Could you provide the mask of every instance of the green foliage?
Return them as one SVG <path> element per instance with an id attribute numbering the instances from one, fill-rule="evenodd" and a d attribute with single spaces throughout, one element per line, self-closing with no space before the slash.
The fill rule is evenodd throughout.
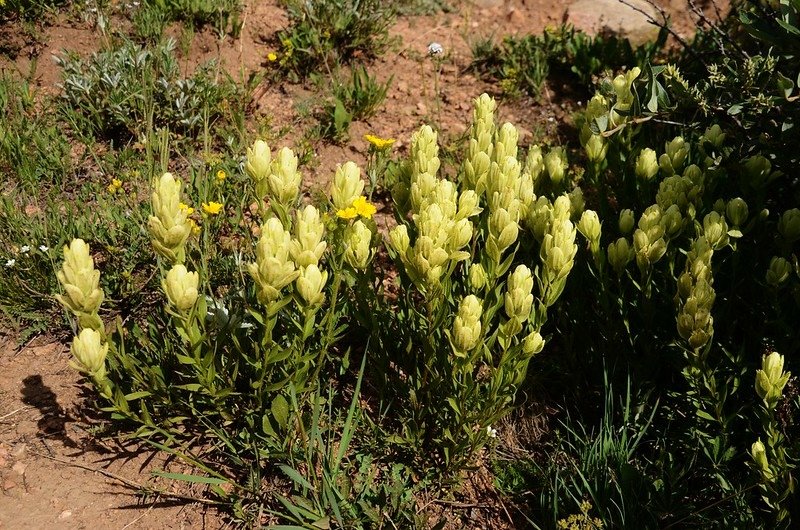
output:
<path id="1" fill-rule="evenodd" d="M 63 98 L 61 110 L 66 120 L 84 135 L 125 141 L 139 137 L 150 128 L 168 127 L 172 132 L 193 137 L 206 130 L 214 129 L 222 117 L 236 123 L 236 115 L 243 112 L 243 91 L 213 64 L 201 67 L 191 77 L 183 78 L 174 51 L 174 41 L 170 40 L 151 49 L 143 48 L 127 41 L 114 50 L 95 53 L 88 60 L 69 53 L 58 61 L 63 69 Z"/>
<path id="2" fill-rule="evenodd" d="M 279 49 L 278 58 L 281 69 L 295 79 L 303 79 L 311 73 L 325 70 L 331 72 L 338 63 L 348 63 L 359 57 L 373 57 L 383 52 L 391 42 L 388 31 L 395 18 L 395 8 L 393 4 L 379 0 L 325 0 L 314 2 L 298 0 L 287 0 L 290 26 L 278 34 Z"/>
<path id="3" fill-rule="evenodd" d="M 591 419 L 567 418 L 547 451 L 547 457 L 538 474 L 538 496 L 534 497 L 532 509 L 538 521 L 546 521 L 549 528 L 561 528 L 556 522 L 579 508 L 588 499 L 596 509 L 605 528 L 650 528 L 658 526 L 660 505 L 653 503 L 656 493 L 652 477 L 645 475 L 647 464 L 642 443 L 649 431 L 657 411 L 654 406 L 648 411 L 643 404 L 636 409 L 638 400 L 631 393 L 630 380 L 625 395 L 618 395 L 610 384 L 606 387 L 601 419 L 597 428 L 586 428 Z"/>
<path id="4" fill-rule="evenodd" d="M 0 78 L 0 108 L 3 112 L 0 116 L 0 172 L 9 176 L 8 182 L 20 187 L 31 196 L 37 196 L 51 188 L 59 189 L 64 185 L 65 179 L 70 170 L 69 163 L 70 144 L 53 117 L 52 109 L 47 106 L 37 108 L 35 104 L 34 93 L 28 83 L 16 79 L 4 72 Z"/>
<path id="5" fill-rule="evenodd" d="M 49 13 L 54 12 L 60 7 L 66 4 L 68 0 L 3 0 L 0 4 L 0 22 L 17 18 L 30 21 L 38 21 Z"/>
<path id="6" fill-rule="evenodd" d="M 343 82 L 334 81 L 332 99 L 322 109 L 320 119 L 320 135 L 324 138 L 339 140 L 346 139 L 350 123 L 354 120 L 361 120 L 373 116 L 382 102 L 384 101 L 392 79 L 388 79 L 385 83 L 380 83 L 375 77 L 371 76 L 364 66 L 355 66 L 352 70 L 351 77 Z"/>
<path id="7" fill-rule="evenodd" d="M 235 38 L 239 35 L 242 23 L 240 19 L 243 8 L 240 0 L 144 0 L 133 10 L 132 19 L 136 33 L 140 38 L 150 42 L 157 42 L 163 34 L 165 27 L 170 23 L 177 21 L 187 24 L 190 30 L 200 29 L 205 26 L 211 26 L 220 36 L 228 33 Z"/>
<path id="8" fill-rule="evenodd" d="M 473 67 L 485 76 L 498 81 L 504 92 L 512 97 L 523 94 L 538 97 L 546 80 L 553 71 L 575 78 L 582 85 L 588 88 L 592 83 L 594 77 L 607 71 L 613 71 L 627 66 L 644 64 L 652 60 L 666 42 L 667 31 L 662 31 L 657 40 L 634 48 L 628 40 L 614 37 L 590 36 L 569 26 L 562 26 L 553 30 L 547 30 L 541 35 L 511 36 L 506 38 L 498 45 L 489 40 L 477 41 L 473 48 Z"/>

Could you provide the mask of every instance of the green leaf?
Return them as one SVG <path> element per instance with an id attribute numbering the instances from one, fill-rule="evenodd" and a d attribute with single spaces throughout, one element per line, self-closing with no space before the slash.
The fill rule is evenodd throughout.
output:
<path id="1" fill-rule="evenodd" d="M 153 471 L 152 473 L 157 476 L 173 480 L 178 480 L 186 482 L 216 485 L 226 484 L 229 481 L 217 478 L 178 473 L 173 473 L 158 471 Z"/>
<path id="2" fill-rule="evenodd" d="M 132 401 L 143 398 L 143 397 L 147 397 L 152 395 L 152 393 L 148 391 L 137 391 L 139 392 L 135 392 L 128 394 L 124 396 L 126 401 Z"/>
<path id="3" fill-rule="evenodd" d="M 286 428 L 288 423 L 289 409 L 287 400 L 283 395 L 279 394 L 273 399 L 271 406 L 271 412 L 273 417 L 277 421 L 279 426 L 284 429 Z"/>
<path id="4" fill-rule="evenodd" d="M 285 475 L 293 481 L 297 485 L 308 490 L 314 490 L 313 486 L 303 477 L 294 469 L 284 464 L 278 466 Z"/>

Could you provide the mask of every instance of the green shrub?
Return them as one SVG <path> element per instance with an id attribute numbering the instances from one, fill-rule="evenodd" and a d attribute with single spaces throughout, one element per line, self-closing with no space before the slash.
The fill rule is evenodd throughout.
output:
<path id="1" fill-rule="evenodd" d="M 363 66 L 355 66 L 352 70 L 351 78 L 342 82 L 334 81 L 332 100 L 323 106 L 320 119 L 320 135 L 324 138 L 339 140 L 346 138 L 350 123 L 354 120 L 360 120 L 373 116 L 385 98 L 392 80 L 391 78 L 381 85 Z"/>
<path id="2" fill-rule="evenodd" d="M 296 79 L 302 79 L 311 73 L 324 70 L 331 72 L 338 63 L 347 63 L 359 56 L 371 57 L 382 53 L 391 41 L 387 31 L 395 19 L 395 8 L 389 3 L 378 0 L 326 0 L 315 2 L 307 2 L 300 0 L 288 0 L 290 27 L 278 34 L 279 49 L 276 55 L 282 70 Z"/>
<path id="3" fill-rule="evenodd" d="M 473 68 L 488 78 L 498 81 L 504 92 L 511 96 L 528 95 L 538 97 L 552 70 L 576 79 L 583 87 L 590 88 L 595 76 L 630 65 L 640 65 L 652 60 L 666 42 L 667 31 L 662 31 L 656 41 L 634 48 L 628 40 L 614 37 L 590 36 L 569 26 L 562 26 L 554 30 L 547 30 L 541 35 L 512 36 L 504 38 L 501 44 L 496 44 L 489 40 L 478 40 L 473 47 Z"/>
<path id="4" fill-rule="evenodd" d="M 226 115 L 225 108 L 230 114 L 243 113 L 242 90 L 212 64 L 200 67 L 192 77 L 183 78 L 174 51 L 175 42 L 170 40 L 149 50 L 128 42 L 113 50 L 95 53 L 88 60 L 71 53 L 58 60 L 63 70 L 63 90 L 61 110 L 66 120 L 85 135 L 125 141 L 139 137 L 152 128 L 166 128 L 175 133 L 193 137 L 206 130 L 213 130 L 214 123 Z"/>
<path id="5" fill-rule="evenodd" d="M 230 33 L 234 38 L 238 37 L 242 24 L 240 17 L 243 9 L 240 0 L 143 0 L 133 13 L 132 20 L 137 35 L 147 41 L 157 42 L 161 37 L 167 24 L 177 21 L 181 21 L 188 25 L 191 30 L 199 29 L 205 26 L 212 26 L 221 36 Z"/>

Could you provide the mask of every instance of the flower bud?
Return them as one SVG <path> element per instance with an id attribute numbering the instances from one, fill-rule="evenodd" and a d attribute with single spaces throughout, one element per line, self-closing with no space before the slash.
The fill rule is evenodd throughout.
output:
<path id="1" fill-rule="evenodd" d="M 701 145 L 706 143 L 710 144 L 715 148 L 721 147 L 726 137 L 726 134 L 722 132 L 721 126 L 714 124 L 706 130 L 701 140 Z"/>
<path id="2" fill-rule="evenodd" d="M 755 388 L 758 395 L 764 401 L 768 408 L 773 409 L 782 396 L 783 389 L 787 383 L 791 375 L 789 372 L 784 372 L 784 357 L 776 352 L 773 352 L 768 355 L 762 356 L 762 368 L 757 371 Z"/>
<path id="3" fill-rule="evenodd" d="M 461 300 L 457 316 L 455 318 L 453 328 L 453 344 L 456 350 L 458 356 L 462 356 L 467 352 L 475 348 L 480 342 L 482 329 L 481 325 L 482 305 L 479 299 L 473 295 L 468 295 Z"/>
<path id="4" fill-rule="evenodd" d="M 530 356 L 535 355 L 541 352 L 544 348 L 545 342 L 539 332 L 532 332 L 526 336 L 522 343 L 523 353 Z"/>
<path id="5" fill-rule="evenodd" d="M 541 148 L 537 145 L 532 145 L 529 149 L 527 155 L 523 172 L 530 175 L 534 184 L 534 191 L 537 182 L 542 173 L 545 169 Z"/>
<path id="6" fill-rule="evenodd" d="M 617 274 L 621 275 L 627 265 L 634 257 L 634 252 L 626 238 L 622 237 L 616 241 L 609 244 L 607 253 L 609 263 Z"/>
<path id="7" fill-rule="evenodd" d="M 592 134 L 587 141 L 584 147 L 589 161 L 596 164 L 602 162 L 606 157 L 608 148 L 608 144 L 601 135 Z"/>
<path id="8" fill-rule="evenodd" d="M 319 306 L 323 303 L 325 298 L 323 291 L 329 274 L 325 271 L 321 271 L 316 264 L 311 264 L 301 269 L 296 281 L 296 287 L 298 292 L 302 298 L 309 307 Z"/>
<path id="9" fill-rule="evenodd" d="M 472 190 L 464 190 L 459 196 L 457 213 L 454 219 L 456 221 L 477 215 L 481 212 L 481 208 L 479 206 L 479 202 L 480 198 L 476 192 Z"/>
<path id="10" fill-rule="evenodd" d="M 519 134 L 516 128 L 513 124 L 507 122 L 503 124 L 497 132 L 492 155 L 493 160 L 499 163 L 507 157 L 517 160 L 517 143 L 519 138 Z"/>
<path id="11" fill-rule="evenodd" d="M 181 312 L 187 312 L 193 308 L 198 297 L 199 277 L 198 272 L 189 272 L 184 265 L 180 264 L 171 267 L 162 283 L 162 287 L 171 306 Z"/>
<path id="12" fill-rule="evenodd" d="M 328 244 L 322 240 L 325 228 L 317 209 L 310 205 L 306 205 L 303 209 L 298 211 L 294 226 L 295 238 L 291 240 L 289 249 L 293 260 L 298 267 L 306 267 L 310 265 L 317 265 L 319 261 L 322 257 Z"/>
<path id="13" fill-rule="evenodd" d="M 775 256 L 771 260 L 769 268 L 766 274 L 766 280 L 767 284 L 773 287 L 777 287 L 784 283 L 790 276 L 792 269 L 791 263 L 784 258 Z"/>
<path id="14" fill-rule="evenodd" d="M 731 222 L 734 227 L 739 227 L 745 224 L 749 215 L 748 204 L 741 198 L 737 197 L 728 202 L 726 209 L 726 216 Z"/>
<path id="15" fill-rule="evenodd" d="M 461 249 L 469 244 L 472 238 L 473 232 L 473 226 L 471 221 L 465 218 L 457 222 L 453 223 L 449 233 L 446 247 L 449 251 L 453 252 Z"/>
<path id="16" fill-rule="evenodd" d="M 489 219 L 489 232 L 490 236 L 487 242 L 487 251 L 492 259 L 498 264 L 502 253 L 517 240 L 518 234 L 518 225 L 507 210 L 503 209 L 499 209 L 492 212 Z"/>
<path id="17" fill-rule="evenodd" d="M 771 163 L 768 159 L 761 155 L 756 155 L 744 161 L 744 173 L 749 178 L 752 185 L 757 188 L 761 186 L 767 182 L 771 173 Z"/>
<path id="18" fill-rule="evenodd" d="M 575 219 L 582 215 L 584 211 L 585 207 L 585 202 L 582 189 L 580 187 L 576 187 L 568 194 L 568 198 L 570 203 L 570 212 L 569 219 Z"/>
<path id="19" fill-rule="evenodd" d="M 440 161 L 438 157 L 438 134 L 428 125 L 424 125 L 412 135 L 411 144 L 411 160 L 413 167 L 413 174 L 418 175 L 426 173 L 435 176 L 440 166 Z"/>
<path id="20" fill-rule="evenodd" d="M 527 224 L 533 233 L 537 241 L 541 242 L 545 234 L 549 229 L 553 216 L 552 206 L 546 197 L 539 197 L 531 206 L 528 211 L 526 219 Z"/>
<path id="21" fill-rule="evenodd" d="M 256 247 L 256 262 L 247 265 L 248 271 L 257 284 L 257 293 L 259 301 L 263 304 L 269 304 L 279 298 L 281 289 L 295 280 L 299 274 L 289 256 L 291 237 L 277 218 L 271 217 L 261 228 L 261 234 Z"/>
<path id="22" fill-rule="evenodd" d="M 336 170 L 330 191 L 331 196 L 334 207 L 338 210 L 343 210 L 351 206 L 354 200 L 363 194 L 364 184 L 360 176 L 360 168 L 353 162 L 348 161 L 344 165 L 340 165 Z"/>
<path id="23" fill-rule="evenodd" d="M 643 181 L 649 181 L 653 179 L 658 172 L 659 168 L 656 152 L 652 149 L 646 148 L 640 152 L 636 162 L 635 172 L 638 178 Z"/>
<path id="24" fill-rule="evenodd" d="M 507 284 L 507 290 L 505 296 L 505 309 L 506 313 L 509 318 L 515 318 L 521 322 L 525 322 L 530 315 L 533 302 L 533 279 L 532 274 L 529 268 L 523 265 L 519 265 L 509 277 Z"/>
<path id="25" fill-rule="evenodd" d="M 481 291 L 486 285 L 487 281 L 487 277 L 484 267 L 479 263 L 473 263 L 469 269 L 468 277 L 471 289 L 475 291 Z"/>
<path id="26" fill-rule="evenodd" d="M 278 153 L 277 157 L 272 161 L 270 174 L 268 176 L 268 187 L 270 197 L 280 203 L 286 205 L 292 205 L 297 199 L 302 178 L 300 174 L 297 170 L 298 163 L 298 159 L 291 149 L 284 147 Z"/>
<path id="27" fill-rule="evenodd" d="M 632 210 L 628 209 L 623 209 L 620 213 L 619 218 L 618 225 L 620 232 L 624 235 L 628 235 L 632 232 L 635 225 L 635 216 Z"/>
<path id="28" fill-rule="evenodd" d="M 660 221 L 660 224 L 663 228 L 665 235 L 670 238 L 674 238 L 679 234 L 683 227 L 683 218 L 680 209 L 678 205 L 672 204 L 663 214 Z"/>
<path id="29" fill-rule="evenodd" d="M 107 343 L 103 343 L 101 333 L 92 329 L 86 328 L 81 330 L 80 334 L 72 340 L 71 351 L 75 361 L 73 366 L 99 380 L 104 379 L 106 374 L 105 365 L 105 361 L 109 347 Z"/>
<path id="30" fill-rule="evenodd" d="M 577 225 L 577 230 L 589 241 L 593 243 L 599 242 L 601 231 L 601 224 L 596 212 L 592 210 L 585 210 Z"/>
<path id="31" fill-rule="evenodd" d="M 661 167 L 668 176 L 674 174 L 680 173 L 688 153 L 689 148 L 683 137 L 678 136 L 665 144 L 665 155 L 660 156 L 659 163 Z"/>
<path id="32" fill-rule="evenodd" d="M 69 246 L 64 245 L 64 262 L 61 269 L 57 273 L 57 277 L 66 294 L 56 296 L 60 303 L 77 315 L 83 314 L 90 315 L 97 313 L 104 298 L 104 293 L 99 287 L 100 272 L 94 268 L 94 261 L 91 256 L 89 246 L 81 239 L 73 239 Z"/>
<path id="33" fill-rule="evenodd" d="M 389 235 L 391 247 L 401 256 L 405 255 L 409 247 L 410 243 L 407 228 L 406 226 L 401 224 L 390 231 Z"/>
<path id="34" fill-rule="evenodd" d="M 565 177 L 568 164 L 565 147 L 553 147 L 544 157 L 543 162 L 551 182 L 557 187 Z"/>
<path id="35" fill-rule="evenodd" d="M 704 229 L 703 234 L 713 250 L 719 250 L 725 247 L 729 243 L 728 227 L 724 217 L 716 212 L 712 212 L 705 216 L 703 223 Z"/>
<path id="36" fill-rule="evenodd" d="M 769 464 L 764 444 L 759 439 L 751 445 L 751 456 L 756 466 L 761 473 L 763 478 L 768 481 L 771 481 L 775 478 Z"/>
<path id="37" fill-rule="evenodd" d="M 165 173 L 155 184 L 152 196 L 152 214 L 148 220 L 148 230 L 152 239 L 153 246 L 157 252 L 172 263 L 181 263 L 184 258 L 184 247 L 192 229 L 191 225 L 187 220 L 187 211 L 181 207 L 181 192 L 182 182 L 169 173 Z"/>
<path id="38" fill-rule="evenodd" d="M 256 140 L 253 145 L 247 149 L 245 169 L 249 176 L 255 180 L 260 181 L 269 176 L 271 165 L 271 154 L 270 149 L 267 143 L 261 140 Z"/>
<path id="39" fill-rule="evenodd" d="M 778 231 L 786 242 L 793 243 L 800 238 L 800 209 L 794 208 L 784 212 L 778 224 Z"/>
<path id="40" fill-rule="evenodd" d="M 344 255 L 347 263 L 355 269 L 364 270 L 367 266 L 372 256 L 373 252 L 371 248 L 372 232 L 362 221 L 358 220 L 347 228 L 344 235 L 344 241 L 346 246 Z"/>

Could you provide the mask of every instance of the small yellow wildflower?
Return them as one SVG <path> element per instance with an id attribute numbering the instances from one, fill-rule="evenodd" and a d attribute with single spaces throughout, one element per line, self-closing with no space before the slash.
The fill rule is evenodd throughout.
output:
<path id="1" fill-rule="evenodd" d="M 107 189 L 111 194 L 115 194 L 121 190 L 122 186 L 122 181 L 119 179 L 113 178 L 111 182 L 108 186 Z"/>
<path id="2" fill-rule="evenodd" d="M 208 203 L 202 203 L 202 208 L 204 212 L 210 215 L 216 215 L 220 213 L 224 205 L 222 203 L 214 202 L 213 201 Z"/>
<path id="3" fill-rule="evenodd" d="M 186 204 L 182 202 L 180 203 L 179 204 L 179 209 L 184 212 L 187 216 L 187 217 L 191 215 L 195 212 L 194 208 L 193 208 Z"/>
<path id="4" fill-rule="evenodd" d="M 226 172 L 221 169 L 217 171 L 216 175 L 216 179 L 218 183 L 221 183 L 225 181 L 227 176 Z"/>
<path id="5" fill-rule="evenodd" d="M 194 219 L 190 218 L 189 217 L 188 222 L 191 228 L 192 234 L 196 235 L 200 235 L 199 234 L 201 230 L 200 227 Z"/>
<path id="6" fill-rule="evenodd" d="M 269 54 L 268 52 L 267 59 L 270 61 L 268 62 L 273 62 L 277 60 L 278 58 L 277 54 L 274 52 L 270 52 Z"/>
<path id="7" fill-rule="evenodd" d="M 352 206 L 347 208 L 338 210 L 336 215 L 340 218 L 345 219 L 353 219 L 358 217 L 359 213 L 355 207 Z"/>
<path id="8" fill-rule="evenodd" d="M 369 219 L 376 213 L 377 209 L 372 203 L 368 202 L 366 197 L 360 196 L 354 200 L 352 206 L 360 216 Z"/>
<path id="9" fill-rule="evenodd" d="M 389 148 L 394 144 L 396 140 L 392 138 L 384 139 L 374 135 L 367 134 L 363 136 L 365 140 L 374 146 L 379 150 L 383 150 Z"/>

